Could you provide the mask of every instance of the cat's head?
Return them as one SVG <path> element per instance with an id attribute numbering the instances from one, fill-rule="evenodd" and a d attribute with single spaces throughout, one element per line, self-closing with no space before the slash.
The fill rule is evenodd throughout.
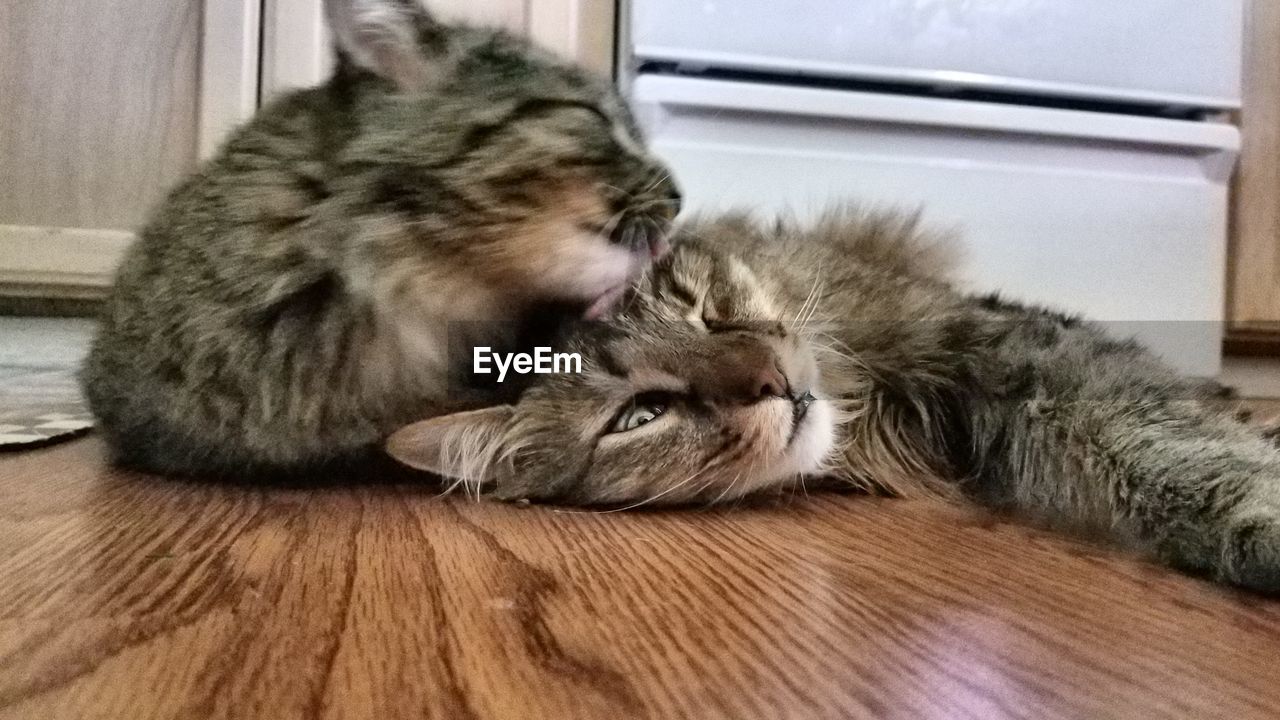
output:
<path id="1" fill-rule="evenodd" d="M 505 32 L 441 24 L 415 0 L 325 0 L 340 59 L 330 95 L 347 98 L 352 109 L 351 138 L 339 155 L 340 179 L 372 218 L 381 218 L 386 242 L 369 253 L 421 260 L 422 268 L 406 267 L 405 278 L 445 261 L 514 297 L 606 303 L 667 247 L 665 238 L 679 206 L 679 193 L 666 167 L 647 151 L 632 115 L 609 82 Z M 400 236 L 405 228 L 416 231 L 413 237 Z"/>
<path id="2" fill-rule="evenodd" d="M 559 351 L 581 354 L 582 371 L 539 375 L 517 404 L 433 418 L 401 429 L 388 442 L 388 452 L 404 463 L 465 482 L 499 498 L 614 505 L 700 503 L 729 500 L 822 471 L 833 449 L 836 413 L 821 389 L 813 345 L 780 315 L 768 288 L 736 257 L 693 242 L 680 245 L 638 284 L 618 317 L 607 323 L 585 323 Z"/>

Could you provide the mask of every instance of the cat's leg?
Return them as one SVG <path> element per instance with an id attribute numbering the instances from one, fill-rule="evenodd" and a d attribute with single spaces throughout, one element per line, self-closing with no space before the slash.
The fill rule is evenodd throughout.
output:
<path id="1" fill-rule="evenodd" d="M 1100 528 L 1120 538 L 1138 541 L 1168 564 L 1260 591 L 1280 594 L 1280 454 L 1273 445 L 1226 413 L 1214 411 L 1194 400 L 1126 401 L 1114 399 L 1075 402 L 1056 408 L 1022 406 L 1003 417 L 1004 443 L 997 491 L 988 498 L 1030 514 Z"/>

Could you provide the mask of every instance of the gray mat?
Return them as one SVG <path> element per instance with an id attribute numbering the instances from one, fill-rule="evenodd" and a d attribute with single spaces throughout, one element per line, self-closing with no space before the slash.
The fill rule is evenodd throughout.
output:
<path id="1" fill-rule="evenodd" d="M 76 383 L 74 370 L 67 368 L 48 369 L 0 367 L 0 450 L 13 450 L 37 447 L 84 434 L 92 428 L 93 422 Z"/>
<path id="2" fill-rule="evenodd" d="M 93 323 L 86 320 L 0 317 L 0 451 L 33 448 L 84 434 L 92 427 L 92 419 L 83 400 L 75 376 L 75 368 L 80 364 L 92 333 Z"/>

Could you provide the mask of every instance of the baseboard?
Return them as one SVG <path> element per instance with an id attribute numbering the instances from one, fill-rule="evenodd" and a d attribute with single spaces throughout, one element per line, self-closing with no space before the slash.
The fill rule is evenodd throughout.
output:
<path id="1" fill-rule="evenodd" d="M 1223 343 L 1223 349 L 1226 354 L 1239 356 L 1280 358 L 1280 323 L 1264 324 L 1254 324 L 1247 328 L 1229 328 Z"/>
<path id="2" fill-rule="evenodd" d="M 0 295 L 12 297 L 94 300 L 103 298 L 111 283 L 114 271 L 134 237 L 132 232 L 113 230 L 0 225 Z"/>
<path id="3" fill-rule="evenodd" d="M 1280 399 L 1280 357 L 1236 356 L 1225 356 L 1218 382 L 1234 389 L 1241 398 L 1267 399 Z"/>

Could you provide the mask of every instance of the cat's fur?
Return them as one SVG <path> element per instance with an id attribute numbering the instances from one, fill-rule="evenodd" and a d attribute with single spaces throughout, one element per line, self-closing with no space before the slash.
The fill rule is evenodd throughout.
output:
<path id="1" fill-rule="evenodd" d="M 1260 434 L 1211 401 L 1208 386 L 1181 378 L 1135 342 L 1111 337 L 1100 326 L 1055 312 L 955 291 L 942 277 L 947 252 L 907 219 L 843 210 L 804 230 L 787 223 L 767 227 L 740 216 L 693 223 L 678 233 L 677 250 L 639 284 L 620 318 L 602 327 L 584 328 L 569 344 L 584 355 L 583 375 L 546 375 L 514 405 L 418 422 L 391 437 L 390 452 L 407 463 L 462 479 L 498 497 L 622 504 L 719 501 L 817 476 L 836 477 L 870 491 L 902 496 L 943 494 L 1142 546 L 1170 564 L 1259 590 L 1280 592 L 1280 452 Z M 633 417 L 638 403 L 648 423 L 622 432 L 615 418 Z"/>
<path id="2" fill-rule="evenodd" d="M 326 7 L 337 42 L 338 68 L 326 85 L 280 97 L 234 134 L 217 155 L 174 191 L 154 213 L 120 267 L 98 336 L 82 373 L 84 389 L 118 462 L 167 473 L 240 476 L 291 471 L 357 456 L 403 422 L 450 406 L 449 371 L 470 356 L 446 353 L 446 341 L 501 345 L 521 318 L 540 313 L 546 303 L 603 307 L 661 250 L 678 197 L 666 170 L 644 148 L 632 119 L 608 83 L 502 32 L 440 25 L 412 0 L 327 0 Z"/>

